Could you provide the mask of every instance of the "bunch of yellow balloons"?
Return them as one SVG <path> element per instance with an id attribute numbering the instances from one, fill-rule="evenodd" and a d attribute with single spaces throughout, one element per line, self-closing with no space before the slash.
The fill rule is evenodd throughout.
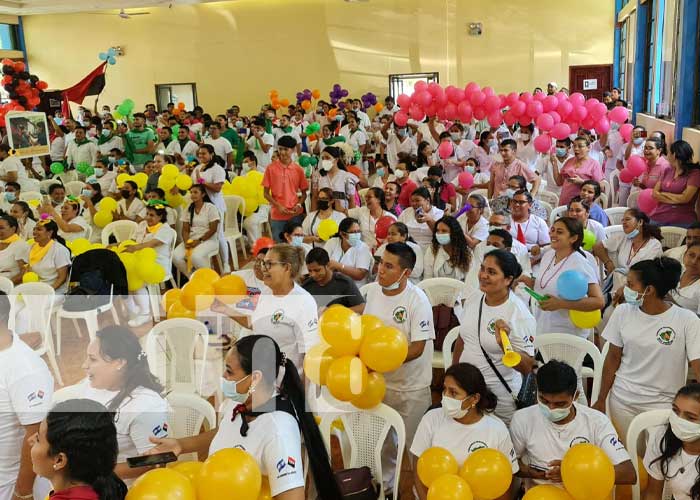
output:
<path id="1" fill-rule="evenodd" d="M 237 302 L 247 295 L 247 286 L 242 278 L 233 274 L 220 277 L 218 273 L 212 269 L 205 268 L 197 270 L 191 275 L 187 284 L 180 289 L 176 288 L 167 291 L 163 297 L 163 304 L 167 319 L 178 318 L 196 318 L 196 313 L 208 309 L 216 299 L 225 304 L 231 304 Z"/>
<path id="2" fill-rule="evenodd" d="M 126 247 L 137 244 L 132 240 L 127 240 L 122 242 L 116 247 L 116 251 L 127 272 L 128 289 L 133 292 L 141 288 L 147 284 L 157 284 L 163 282 L 166 276 L 166 272 L 164 268 L 156 262 L 157 254 L 154 248 L 144 248 L 135 252 L 124 252 Z"/>
<path id="3" fill-rule="evenodd" d="M 235 498 L 241 500 L 271 500 L 269 484 L 262 476 L 259 467 L 252 456 L 240 449 L 229 448 L 220 450 L 212 455 L 204 462 L 181 462 L 171 467 L 154 469 L 139 477 L 132 486 L 127 495 L 126 500 L 207 500 L 219 498 Z"/>
<path id="4" fill-rule="evenodd" d="M 373 408 L 383 401 L 386 390 L 383 374 L 398 369 L 405 361 L 408 351 L 408 342 L 404 334 L 396 328 L 384 326 L 380 319 L 372 315 L 359 315 L 348 308 L 340 305 L 333 305 L 322 314 L 318 324 L 323 342 L 313 347 L 306 354 L 304 361 L 304 371 L 307 377 L 316 384 L 327 386 L 332 396 L 341 401 L 350 402 L 357 407 L 363 409 Z"/>
<path id="5" fill-rule="evenodd" d="M 245 202 L 245 210 L 244 215 L 248 216 L 255 212 L 260 205 L 269 203 L 264 197 L 264 189 L 262 185 L 263 178 L 263 174 L 254 169 L 241 176 L 235 177 L 232 182 L 225 181 L 222 189 L 223 195 L 235 195 L 244 198 Z"/>
<path id="6" fill-rule="evenodd" d="M 98 204 L 98 210 L 93 217 L 94 224 L 98 227 L 103 228 L 113 221 L 113 211 L 116 211 L 117 207 L 117 202 L 114 198 L 108 197 L 104 197 Z M 119 174 L 123 176 L 128 174 Z"/>
<path id="7" fill-rule="evenodd" d="M 483 448 L 471 453 L 460 469 L 454 456 L 446 449 L 439 447 L 431 447 L 422 453 L 417 463 L 417 472 L 420 480 L 428 489 L 428 500 L 471 500 L 475 498 L 482 500 L 492 500 L 500 497 L 510 489 L 512 478 L 512 470 L 510 460 L 497 449 Z"/>
<path id="8" fill-rule="evenodd" d="M 75 257 L 90 250 L 97 249 L 103 249 L 106 247 L 100 243 L 91 243 L 87 239 L 83 238 L 79 238 L 72 241 L 66 242 L 66 246 L 71 250 L 72 255 Z"/>
<path id="9" fill-rule="evenodd" d="M 118 175 L 116 179 L 116 184 L 120 187 L 127 181 L 131 181 L 136 183 L 138 189 L 142 190 L 146 187 L 148 180 L 148 176 L 145 172 L 140 172 L 134 175 L 123 173 Z"/>

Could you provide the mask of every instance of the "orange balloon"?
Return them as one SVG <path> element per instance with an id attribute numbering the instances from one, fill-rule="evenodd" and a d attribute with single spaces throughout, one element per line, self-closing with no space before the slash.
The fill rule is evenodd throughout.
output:
<path id="1" fill-rule="evenodd" d="M 290 102 L 289 99 L 285 98 L 283 99 L 282 99 L 278 102 L 282 105 L 281 106 L 285 107 L 289 106 Z"/>
<path id="2" fill-rule="evenodd" d="M 303 109 L 308 111 L 311 107 L 311 102 L 308 100 L 304 100 L 303 102 L 302 100 L 301 106 Z"/>
<path id="3" fill-rule="evenodd" d="M 319 90 L 320 89 L 313 89 L 311 94 L 314 99 L 319 99 L 321 94 Z"/>
<path id="4" fill-rule="evenodd" d="M 273 96 L 271 100 L 271 104 L 273 107 L 277 106 L 278 108 L 280 103 L 276 96 Z"/>
<path id="5" fill-rule="evenodd" d="M 274 110 L 278 110 L 281 106 L 279 102 L 275 102 L 271 104 L 271 105 Z"/>
<path id="6" fill-rule="evenodd" d="M 359 396 L 366 390 L 368 383 L 368 372 L 363 362 L 355 356 L 344 356 L 332 362 L 328 369 L 326 377 L 326 384 L 331 394 L 337 399 L 341 401 L 350 401 Z"/>
<path id="7" fill-rule="evenodd" d="M 188 282 L 182 289 L 181 298 L 182 305 L 192 311 L 201 311 L 209 308 L 215 299 L 215 291 L 213 286 L 209 283 L 202 281 L 197 280 Z"/>
<path id="8" fill-rule="evenodd" d="M 329 118 L 335 118 L 336 114 L 337 116 L 337 112 L 338 112 L 336 108 L 333 108 L 329 110 L 328 114 Z"/>
<path id="9" fill-rule="evenodd" d="M 361 395 L 350 401 L 353 405 L 361 409 L 370 409 L 374 408 L 382 402 L 386 392 L 386 387 L 384 377 L 380 372 L 372 372 L 368 374 L 368 380 L 367 387 Z"/>
<path id="10" fill-rule="evenodd" d="M 218 273 L 212 269 L 208 268 L 201 268 L 203 269 L 198 269 L 193 272 L 188 281 L 202 281 L 212 283 L 219 279 L 220 277 Z"/>
<path id="11" fill-rule="evenodd" d="M 381 112 L 383 110 L 384 106 L 382 103 L 379 103 L 375 104 L 374 108 L 377 113 Z"/>
<path id="12" fill-rule="evenodd" d="M 243 279 L 237 275 L 231 274 L 222 277 L 215 281 L 214 280 L 213 286 L 218 300 L 226 304 L 231 304 L 242 299 L 240 298 L 247 296 L 247 287 Z"/>
<path id="13" fill-rule="evenodd" d="M 360 357 L 367 367 L 374 371 L 385 373 L 395 370 L 401 366 L 405 360 L 408 353 L 408 342 L 405 335 L 401 331 L 394 327 L 388 327 L 384 326 L 367 332 L 363 337 L 362 343 L 360 347 Z"/>
<path id="14" fill-rule="evenodd" d="M 165 311 L 167 312 L 173 304 L 180 301 L 181 295 L 181 291 L 178 287 L 174 289 L 168 290 L 164 293 L 162 300 L 163 306 Z"/>
<path id="15" fill-rule="evenodd" d="M 186 308 L 179 300 L 170 306 L 167 311 L 166 315 L 167 319 L 180 318 L 185 318 L 196 319 L 195 312 Z"/>
<path id="16" fill-rule="evenodd" d="M 322 314 L 319 320 L 319 327 L 322 337 L 332 348 L 332 353 L 335 357 L 356 355 L 359 351 L 362 340 L 361 320 L 359 315 L 347 307 L 337 305 L 328 308 Z"/>

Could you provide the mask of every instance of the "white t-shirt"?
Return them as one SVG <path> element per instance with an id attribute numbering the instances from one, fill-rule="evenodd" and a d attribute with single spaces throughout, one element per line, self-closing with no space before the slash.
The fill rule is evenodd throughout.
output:
<path id="1" fill-rule="evenodd" d="M 426 222 L 420 223 L 416 220 L 414 208 L 408 206 L 400 215 L 398 220 L 407 225 L 409 233 L 418 245 L 424 247 L 431 243 L 433 232 Z M 432 206 L 429 214 L 436 222 L 444 216 L 444 211 L 439 208 Z"/>
<path id="2" fill-rule="evenodd" d="M 318 227 L 321 222 L 326 219 L 319 218 L 321 217 L 317 215 L 319 211 L 315 211 L 309 213 L 305 218 L 302 223 L 302 228 L 305 235 L 309 235 L 318 236 Z M 346 218 L 346 215 L 341 212 L 333 210 L 329 218 L 335 221 L 339 225 L 342 220 Z"/>
<path id="3" fill-rule="evenodd" d="M 9 156 L 4 160 L 0 161 L 0 176 L 6 176 L 10 172 L 17 172 L 17 179 L 27 179 L 27 174 L 26 169 L 20 160 L 20 159 L 14 156 Z"/>
<path id="4" fill-rule="evenodd" d="M 163 244 L 153 248 L 157 253 L 156 262 L 158 265 L 162 266 L 166 273 L 166 278 L 170 277 L 171 272 L 170 268 L 171 264 L 171 249 L 174 239 L 177 236 L 174 230 L 165 223 L 154 233 L 147 232 L 148 223 L 144 220 L 139 223 L 135 235 L 135 239 L 136 243 L 141 243 L 150 241 L 156 239 Z"/>
<path id="5" fill-rule="evenodd" d="M 575 251 L 559 263 L 555 263 L 556 252 L 552 249 L 543 252 L 540 265 L 535 274 L 535 292 L 541 295 L 560 296 L 557 287 L 557 282 L 562 273 L 569 270 L 579 271 L 585 275 L 588 284 L 599 284 L 598 271 L 585 256 L 579 252 Z M 570 333 L 585 338 L 589 337 L 590 329 L 582 329 L 574 326 L 569 317 L 569 310 L 545 311 L 537 306 L 535 313 L 538 334 L 555 333 Z"/>
<path id="6" fill-rule="evenodd" d="M 588 443 L 594 444 L 603 450 L 614 465 L 630 460 L 629 455 L 619 439 L 616 431 L 608 417 L 599 411 L 574 403 L 576 414 L 572 421 L 562 425 L 551 422 L 543 414 L 538 405 L 531 406 L 517 411 L 511 421 L 510 430 L 513 443 L 518 458 L 529 464 L 548 469 L 550 462 L 563 459 L 569 448 L 577 444 Z M 544 480 L 533 480 L 538 484 L 549 483 Z"/>
<path id="7" fill-rule="evenodd" d="M 265 153 L 258 143 L 258 138 L 252 135 L 246 142 L 249 150 L 253 151 L 256 157 L 258 167 L 263 169 L 269 165 L 272 161 L 273 147 L 275 144 L 275 139 L 272 134 L 265 132 L 261 139 L 263 144 L 271 146 Z"/>
<path id="8" fill-rule="evenodd" d="M 690 492 L 698 478 L 698 473 L 696 467 L 697 455 L 690 455 L 681 448 L 676 454 L 671 457 L 667 463 L 667 470 L 665 478 L 661 468 L 661 461 L 654 462 L 661 454 L 661 442 L 668 425 L 660 425 L 649 429 L 649 439 L 643 461 L 645 467 L 650 477 L 660 481 L 665 481 L 665 492 L 672 494 L 674 500 L 692 500 Z"/>
<path id="9" fill-rule="evenodd" d="M 362 239 L 370 248 L 374 248 L 377 246 L 377 242 L 375 234 L 376 232 L 376 223 L 378 219 L 373 218 L 366 206 L 348 210 L 348 216 L 358 220 L 362 234 Z M 383 211 L 380 217 L 388 216 L 395 221 L 396 217 L 388 211 Z"/>
<path id="10" fill-rule="evenodd" d="M 205 235 L 209 230 L 211 222 L 220 221 L 220 214 L 218 209 L 211 203 L 205 202 L 199 212 L 194 211 L 194 217 L 190 218 L 190 212 L 189 207 L 181 212 L 182 222 L 190 224 L 190 239 L 198 239 Z M 218 230 L 208 239 L 211 240 L 218 240 Z"/>
<path id="11" fill-rule="evenodd" d="M 388 137 L 386 141 L 387 149 L 387 158 L 389 165 L 392 170 L 395 169 L 399 158 L 399 153 L 403 153 L 407 155 L 417 155 L 417 145 L 414 138 L 406 136 L 403 142 L 391 129 L 388 133 Z"/>
<path id="12" fill-rule="evenodd" d="M 368 138 L 366 132 L 359 128 L 354 131 L 350 131 L 348 127 L 344 132 L 342 129 L 340 134 L 346 138 L 346 142 L 352 147 L 353 151 L 358 151 L 360 147 L 367 144 Z"/>
<path id="13" fill-rule="evenodd" d="M 273 338 L 279 346 L 281 351 L 286 353 L 288 359 L 292 360 L 300 374 L 303 370 L 303 355 L 313 346 L 320 342 L 319 338 L 317 305 L 314 298 L 296 282 L 292 291 L 285 296 L 277 296 L 270 294 L 261 295 L 256 306 L 251 319 L 254 334 L 267 335 Z"/>
<path id="14" fill-rule="evenodd" d="M 98 145 L 97 147 L 100 155 L 104 156 L 108 156 L 112 149 L 117 149 L 124 152 L 124 147 L 122 138 L 114 134 L 111 139 L 108 141 Z"/>
<path id="15" fill-rule="evenodd" d="M 208 137 L 204 139 L 204 144 L 208 144 L 213 147 L 216 155 L 218 155 L 225 163 L 227 160 L 227 155 L 233 151 L 231 144 L 226 138 L 222 137 L 215 139 Z"/>
<path id="16" fill-rule="evenodd" d="M 54 385 L 54 380 L 45 362 L 23 341 L 17 335 L 13 335 L 12 345 L 4 350 L 0 351 L 0 419 L 0 487 L 15 483 L 20 465 L 20 452 L 25 434 L 24 426 L 41 422 L 51 408 Z"/>
<path id="17" fill-rule="evenodd" d="M 408 241 L 406 243 L 414 252 L 416 256 L 416 263 L 412 272 L 409 278 L 412 283 L 416 284 L 422 281 L 424 266 L 424 256 L 422 248 L 414 242 Z M 386 248 L 387 243 L 383 243 L 375 252 L 373 256 L 381 258 Z"/>
<path id="18" fill-rule="evenodd" d="M 440 246 L 439 247 L 436 255 L 433 251 L 432 243 L 425 248 L 423 265 L 424 275 L 424 279 L 440 277 L 451 278 L 460 281 L 465 281 L 468 272 L 454 266 L 450 262 L 450 257 L 444 247 Z"/>
<path id="19" fill-rule="evenodd" d="M 25 241 L 33 238 L 33 230 L 36 225 L 36 221 L 27 217 L 24 222 L 18 220 L 19 228 L 19 233 L 20 237 L 24 239 Z"/>
<path id="20" fill-rule="evenodd" d="M 339 170 L 332 177 L 329 172 L 327 176 L 319 176 L 318 189 L 329 188 L 333 191 L 333 196 L 334 200 L 340 200 L 343 208 L 348 209 L 348 199 L 355 196 L 356 188 L 355 184 L 357 179 L 353 174 L 343 170 Z"/>
<path id="21" fill-rule="evenodd" d="M 232 413 L 237 404 L 227 398 L 220 408 L 220 421 L 218 430 L 210 445 L 209 455 L 226 448 L 239 448 L 250 454 L 255 460 L 263 476 L 268 477 L 272 498 L 286 491 L 305 486 L 301 449 L 301 438 L 298 423 L 290 414 L 280 411 L 265 413 L 249 422 L 247 436 L 242 436 L 240 430 L 243 417 L 239 414 L 231 421 Z"/>
<path id="22" fill-rule="evenodd" d="M 218 164 L 215 164 L 205 171 L 203 166 L 201 165 L 195 168 L 192 173 L 193 182 L 198 183 L 198 179 L 202 179 L 207 183 L 211 184 L 222 183 L 226 181 L 226 172 L 223 167 Z M 211 201 L 219 210 L 222 214 L 226 212 L 226 208 L 222 191 L 213 191 L 205 187 L 205 189 Z"/>
<path id="23" fill-rule="evenodd" d="M 624 232 L 619 231 L 610 235 L 610 237 L 604 241 L 604 245 L 608 252 L 613 252 L 616 254 L 615 267 L 628 269 L 635 263 L 645 260 L 650 260 L 663 255 L 663 250 L 661 242 L 654 238 L 649 239 L 635 254 L 632 248 L 632 240 L 627 238 Z"/>
<path id="24" fill-rule="evenodd" d="M 140 386 L 131 392 L 120 404 L 115 413 L 114 419 L 117 432 L 117 439 L 119 447 L 117 462 L 121 463 L 125 462 L 126 458 L 141 455 L 155 446 L 149 440 L 150 437 L 163 438 L 168 437 L 168 402 L 161 395 L 150 389 Z M 87 378 L 78 384 L 81 397 L 99 402 L 106 407 L 117 396 L 118 392 L 92 388 Z"/>
<path id="25" fill-rule="evenodd" d="M 52 285 L 58 276 L 57 268 L 68 267 L 72 264 L 69 250 L 64 246 L 55 240 L 51 247 L 40 261 L 31 266 L 30 270 L 34 272 L 38 275 L 41 282 Z M 68 278 L 56 291 L 56 293 L 66 293 L 68 286 Z"/>
<path id="26" fill-rule="evenodd" d="M 76 232 L 67 232 L 60 230 L 58 232 L 59 235 L 64 238 L 67 242 L 77 240 L 75 239 L 85 238 L 85 234 L 89 225 L 89 224 L 82 216 L 78 216 L 68 222 L 68 224 L 74 224 L 80 226 L 83 230 Z"/>
<path id="27" fill-rule="evenodd" d="M 183 148 L 178 140 L 172 140 L 168 145 L 166 149 L 166 153 L 170 155 L 174 155 L 179 154 L 186 159 L 191 156 L 196 157 L 197 152 L 199 145 L 193 141 L 189 140 Z M 227 159 L 224 155 L 223 160 Z"/>
<path id="28" fill-rule="evenodd" d="M 670 406 L 677 391 L 685 385 L 688 362 L 700 358 L 700 320 L 695 313 L 674 305 L 662 314 L 648 315 L 638 307 L 627 304 L 622 304 L 616 307 L 603 332 L 603 337 L 612 344 L 622 348 L 622 358 L 611 390 L 621 400 L 635 406 L 653 405 L 653 407 Z"/>
<path id="29" fill-rule="evenodd" d="M 336 237 L 329 240 L 325 243 L 324 248 L 328 254 L 331 260 L 334 260 L 344 265 L 367 270 L 368 272 L 364 279 L 360 280 L 354 280 L 358 288 L 367 283 L 373 266 L 373 259 L 371 251 L 366 243 L 362 242 L 357 246 L 351 247 L 345 252 L 343 252 L 340 238 Z"/>
<path id="30" fill-rule="evenodd" d="M 546 182 L 546 190 L 560 196 L 562 187 L 557 185 L 553 175 L 553 167 L 549 155 L 541 155 L 536 165 L 536 169 L 540 174 L 541 178 Z M 556 157 L 557 166 L 560 172 L 565 162 L 574 156 L 567 153 L 567 157 L 564 157 L 563 161 Z"/>
<path id="31" fill-rule="evenodd" d="M 422 418 L 418 426 L 410 451 L 415 457 L 420 457 L 423 452 L 432 447 L 441 447 L 451 452 L 458 464 L 462 464 L 474 452 L 483 448 L 496 449 L 505 455 L 510 461 L 513 474 L 519 472 L 519 466 L 508 429 L 501 420 L 493 416 L 486 414 L 476 423 L 469 425 L 463 424 L 446 415 L 442 408 L 436 408 L 427 412 Z"/>
<path id="32" fill-rule="evenodd" d="M 531 172 L 535 171 L 537 165 L 539 154 L 536 150 L 534 146 L 534 137 L 526 144 L 518 139 L 517 143 L 516 158 L 522 161 L 528 167 Z"/>
<path id="33" fill-rule="evenodd" d="M 530 214 L 527 220 L 523 222 L 512 221 L 510 230 L 509 230 L 514 240 L 517 240 L 518 228 L 521 227 L 526 241 L 526 245 L 529 251 L 534 245 L 544 246 L 550 243 L 549 228 L 544 220 L 536 215 Z"/>
<path id="34" fill-rule="evenodd" d="M 672 298 L 675 303 L 682 308 L 687 309 L 700 315 L 700 280 L 698 280 L 685 287 L 680 287 L 670 292 Z"/>
<path id="35" fill-rule="evenodd" d="M 28 263 L 29 259 L 29 247 L 25 241 L 21 239 L 12 243 L 5 249 L 0 251 L 0 275 L 9 279 L 13 278 L 19 274 L 20 270 L 18 262 Z"/>
<path id="36" fill-rule="evenodd" d="M 486 241 L 488 237 L 489 231 L 489 224 L 487 219 L 482 216 L 480 218 L 473 226 L 468 229 L 467 213 L 463 214 L 457 219 L 464 232 L 472 237 L 481 241 Z"/>
<path id="37" fill-rule="evenodd" d="M 129 219 L 133 221 L 136 219 L 145 207 L 145 205 L 141 199 L 134 197 L 131 203 L 127 209 L 126 204 L 126 200 L 122 199 L 118 201 L 118 212 L 122 213 Z"/>
<path id="38" fill-rule="evenodd" d="M 416 359 L 406 362 L 395 371 L 384 374 L 387 389 L 398 392 L 412 391 L 426 388 L 430 386 L 432 378 L 433 341 L 435 337 L 431 304 L 423 291 L 408 281 L 404 291 L 394 296 L 385 295 L 380 285 L 376 282 L 369 285 L 366 299 L 365 314 L 373 314 L 382 320 L 385 325 L 397 328 L 406 335 L 409 343 L 421 341 L 426 341 L 423 353 Z"/>

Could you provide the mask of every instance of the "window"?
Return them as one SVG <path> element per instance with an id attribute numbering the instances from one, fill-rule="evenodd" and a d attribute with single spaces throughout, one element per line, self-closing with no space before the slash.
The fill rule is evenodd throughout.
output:
<path id="1" fill-rule="evenodd" d="M 679 70 L 681 29 L 682 25 L 681 6 L 682 2 L 668 2 L 666 26 L 664 38 L 661 101 L 657 109 L 658 116 L 665 116 L 671 119 L 675 119 L 676 109 L 676 101 L 677 83 L 676 76 Z M 669 33 L 668 37 L 665 33 Z"/>
<path id="2" fill-rule="evenodd" d="M 623 20 L 620 32 L 619 64 L 619 80 L 616 84 L 620 90 L 620 95 L 623 96 L 625 95 L 627 69 L 627 48 L 629 24 L 628 20 Z"/>
<path id="3" fill-rule="evenodd" d="M 18 26 L 14 24 L 0 24 L 0 49 L 5 50 L 21 50 L 19 42 L 18 30 Z"/>
<path id="4" fill-rule="evenodd" d="M 192 110 L 197 104 L 196 83 L 171 83 L 167 84 L 155 84 L 157 107 L 160 111 L 167 109 L 168 103 L 178 104 L 179 103 L 184 103 L 187 110 Z"/>
<path id="5" fill-rule="evenodd" d="M 695 87 L 695 114 L 693 122 L 700 129 L 700 65 L 696 64 Z M 700 28 L 696 34 L 696 49 L 700 54 Z M 700 11 L 698 11 L 698 26 L 700 26 Z"/>
<path id="6" fill-rule="evenodd" d="M 439 83 L 439 73 L 435 72 L 430 73 L 422 73 L 400 74 L 389 75 L 389 81 L 390 95 L 395 98 L 399 95 L 404 93 L 409 95 L 413 93 L 414 87 L 417 82 L 422 81 L 429 83 Z"/>
<path id="7" fill-rule="evenodd" d="M 647 113 L 651 114 L 655 113 L 656 94 L 658 90 L 658 79 L 656 74 L 657 68 L 657 61 L 659 53 L 659 47 L 658 26 L 662 18 L 658 15 L 657 8 L 659 7 L 658 3 L 663 4 L 663 0 L 657 3 L 657 1 L 647 0 L 648 9 L 646 30 L 647 50 L 645 57 L 645 65 L 646 67 L 644 85 L 645 93 L 645 103 L 644 108 Z"/>

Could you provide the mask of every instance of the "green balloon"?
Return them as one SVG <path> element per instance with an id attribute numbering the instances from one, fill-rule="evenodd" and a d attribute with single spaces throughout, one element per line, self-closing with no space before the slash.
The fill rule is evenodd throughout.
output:
<path id="1" fill-rule="evenodd" d="M 584 230 L 583 244 L 583 248 L 588 251 L 592 250 L 592 249 L 596 242 L 596 238 L 595 234 L 591 231 L 587 229 Z"/>
<path id="2" fill-rule="evenodd" d="M 299 160 L 299 162 L 300 166 L 304 167 L 304 168 L 309 166 L 310 164 L 310 158 L 307 156 L 301 156 Z"/>
<path id="3" fill-rule="evenodd" d="M 82 162 L 76 165 L 76 170 L 81 173 L 85 174 L 88 168 L 89 170 L 90 166 L 88 163 Z"/>
<path id="4" fill-rule="evenodd" d="M 92 176 L 95 172 L 93 167 L 91 166 L 87 166 L 87 167 L 83 173 L 88 177 Z"/>
<path id="5" fill-rule="evenodd" d="M 59 174 L 64 172 L 64 167 L 63 163 L 59 162 L 55 162 L 50 165 L 50 169 L 53 174 Z"/>
<path id="6" fill-rule="evenodd" d="M 316 166 L 318 165 L 318 161 L 319 161 L 318 157 L 314 157 L 316 156 L 312 157 L 311 156 L 310 161 L 311 165 Z"/>
<path id="7" fill-rule="evenodd" d="M 313 133 L 319 132 L 321 130 L 321 126 L 320 123 L 316 122 L 309 125 L 313 127 Z"/>

